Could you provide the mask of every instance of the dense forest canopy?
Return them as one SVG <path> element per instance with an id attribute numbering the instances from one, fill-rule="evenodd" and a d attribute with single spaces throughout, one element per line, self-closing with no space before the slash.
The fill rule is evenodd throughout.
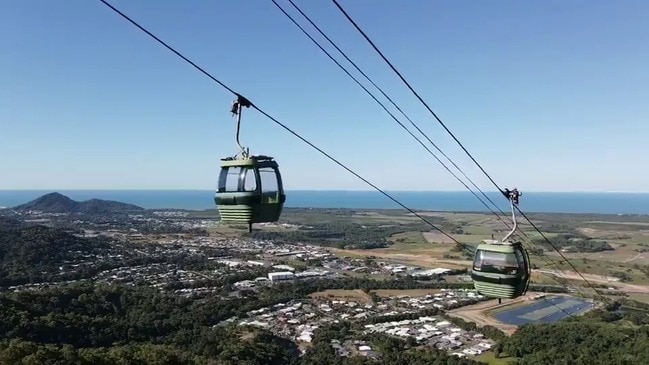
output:
<path id="1" fill-rule="evenodd" d="M 61 229 L 56 229 L 38 225 L 26 225 L 12 219 L 0 217 L 0 287 L 5 286 L 46 281 L 59 274 L 61 265 L 68 259 L 81 258 L 85 255 L 106 253 L 111 248 L 106 239 L 96 238 L 91 240 L 78 237 Z"/>
<path id="2" fill-rule="evenodd" d="M 639 318 L 636 314 L 624 315 L 614 315 L 609 312 L 602 311 L 581 318 L 569 320 L 553 324 L 527 325 L 523 326 L 512 336 L 499 343 L 496 349 L 496 353 L 519 358 L 518 365 L 542 365 L 546 364 L 577 365 L 645 364 L 649 363 L 649 327 L 645 324 L 637 325 Z M 647 317 L 645 312 L 640 322 L 647 323 Z"/>

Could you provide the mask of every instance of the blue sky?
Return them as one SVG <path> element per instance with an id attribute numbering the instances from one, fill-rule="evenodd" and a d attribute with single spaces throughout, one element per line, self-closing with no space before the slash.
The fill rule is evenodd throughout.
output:
<path id="1" fill-rule="evenodd" d="M 648 191 L 649 170 L 643 167 L 648 151 L 649 115 L 649 3 L 642 1 L 462 1 L 340 1 L 500 185 L 531 191 Z M 53 1 L 0 1 L 0 189 L 213 189 L 221 157 L 235 153 L 234 121 L 229 114 L 231 95 L 97 1 L 81 0 Z M 113 4 L 274 116 L 381 187 L 399 190 L 463 190 L 457 182 L 280 13 L 270 1 L 232 1 L 112 0 Z M 412 118 L 482 187 L 492 190 L 484 177 L 329 1 L 297 0 L 298 4 L 409 113 Z M 254 111 L 245 110 L 242 139 L 254 153 L 274 155 L 280 164 L 287 189 L 368 189 L 360 181 Z"/>

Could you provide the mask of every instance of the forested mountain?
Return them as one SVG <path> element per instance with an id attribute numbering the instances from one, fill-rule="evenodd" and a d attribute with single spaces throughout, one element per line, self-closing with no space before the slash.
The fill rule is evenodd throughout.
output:
<path id="1" fill-rule="evenodd" d="M 11 209 L 18 211 L 39 211 L 47 213 L 73 213 L 96 214 L 118 213 L 141 212 L 146 210 L 136 205 L 113 201 L 97 199 L 92 199 L 80 202 L 75 201 L 64 195 L 54 192 L 42 196 L 28 203 L 17 206 Z"/>

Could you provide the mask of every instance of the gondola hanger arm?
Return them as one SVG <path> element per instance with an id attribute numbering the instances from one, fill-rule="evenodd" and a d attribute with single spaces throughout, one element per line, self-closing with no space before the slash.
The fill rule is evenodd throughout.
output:
<path id="1" fill-rule="evenodd" d="M 240 94 L 236 94 L 237 98 L 232 104 L 231 112 L 233 116 L 237 116 L 236 141 L 237 144 L 241 151 L 242 158 L 249 158 L 249 149 L 242 146 L 240 142 L 240 135 L 241 119 L 242 111 L 243 107 L 249 108 L 253 105 L 249 100 Z"/>

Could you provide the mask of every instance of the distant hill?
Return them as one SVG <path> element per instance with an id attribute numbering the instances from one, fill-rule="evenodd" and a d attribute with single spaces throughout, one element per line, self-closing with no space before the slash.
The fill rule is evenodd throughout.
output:
<path id="1" fill-rule="evenodd" d="M 75 201 L 60 193 L 54 192 L 42 196 L 28 203 L 14 207 L 13 210 L 20 211 L 36 210 L 48 213 L 77 213 L 96 214 L 117 213 L 138 212 L 146 210 L 136 205 L 113 201 L 95 199 L 79 202 Z"/>
<path id="2" fill-rule="evenodd" d="M 30 225 L 8 218 L 0 217 L 0 286 L 16 285 L 52 279 L 56 275 L 60 274 L 60 266 L 67 260 L 72 260 L 89 255 L 97 254 L 106 252 L 110 247 L 109 243 L 104 239 L 96 238 L 80 238 L 60 229 L 37 225 Z"/>

